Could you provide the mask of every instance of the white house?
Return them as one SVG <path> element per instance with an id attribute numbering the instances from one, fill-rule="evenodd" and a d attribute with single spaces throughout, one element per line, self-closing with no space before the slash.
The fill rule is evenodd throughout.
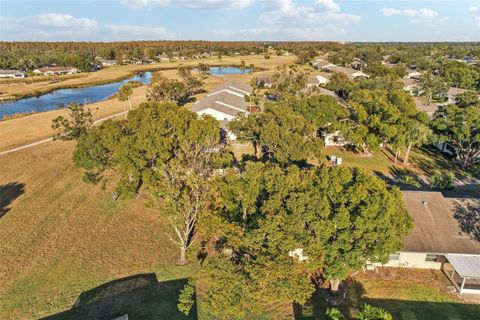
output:
<path id="1" fill-rule="evenodd" d="M 112 66 L 117 65 L 117 61 L 115 60 L 102 59 L 98 59 L 98 60 L 102 65 L 104 67 Z"/>
<path id="2" fill-rule="evenodd" d="M 408 68 L 406 70 L 406 74 L 405 78 L 409 79 L 410 78 L 419 78 L 423 76 L 423 73 L 419 72 L 419 71 Z"/>
<path id="3" fill-rule="evenodd" d="M 403 78 L 405 79 L 400 79 L 399 82 L 401 82 L 404 90 L 410 93 L 410 95 L 414 95 L 415 90 L 416 90 L 418 85 L 417 81 L 411 78 Z"/>
<path id="4" fill-rule="evenodd" d="M 407 209 L 414 221 L 414 229 L 404 240 L 404 248 L 400 251 L 391 255 L 388 263 L 382 266 L 395 267 L 444 270 L 443 271 L 460 293 L 471 293 L 480 294 L 480 243 L 462 232 L 458 222 L 454 217 L 455 199 L 447 199 L 439 192 L 403 191 L 403 199 Z"/>
<path id="5" fill-rule="evenodd" d="M 331 73 L 323 72 L 321 72 L 317 74 L 309 77 L 307 80 L 307 85 L 308 87 L 315 86 L 322 86 L 326 84 L 330 81 Z"/>
<path id="6" fill-rule="evenodd" d="M 234 119 L 241 114 L 248 114 L 248 106 L 245 97 L 250 95 L 252 91 L 250 86 L 240 82 L 230 80 L 216 88 L 205 97 L 194 105 L 191 110 L 200 115 L 206 114 L 210 115 L 219 121 L 222 129 L 227 135 L 229 139 L 234 140 L 236 139 L 235 135 L 229 131 L 227 126 L 228 122 Z"/>
<path id="7" fill-rule="evenodd" d="M 336 131 L 331 133 L 323 133 L 322 135 L 324 139 L 324 144 L 326 147 L 333 146 L 344 146 L 352 143 L 344 138 L 339 130 Z"/>
<path id="8" fill-rule="evenodd" d="M 273 77 L 272 75 L 264 75 L 256 77 L 256 85 L 261 88 L 270 88 L 272 87 L 274 82 Z"/>
<path id="9" fill-rule="evenodd" d="M 333 64 L 322 58 L 317 58 L 312 64 L 313 67 L 317 69 L 323 69 L 329 67 L 335 66 L 337 65 Z"/>
<path id="10" fill-rule="evenodd" d="M 155 58 L 160 61 L 170 61 L 170 57 L 167 54 L 163 53 L 162 54 L 158 54 Z"/>
<path id="11" fill-rule="evenodd" d="M 35 74 L 47 76 L 56 75 L 62 75 L 79 73 L 80 71 L 79 69 L 72 67 L 43 67 L 45 68 L 41 68 L 33 70 L 34 75 Z"/>
<path id="12" fill-rule="evenodd" d="M 448 101 L 448 103 L 452 104 L 456 103 L 457 96 L 464 93 L 468 91 L 468 90 L 460 88 L 454 87 L 450 87 L 447 93 Z"/>
<path id="13" fill-rule="evenodd" d="M 322 68 L 331 72 L 335 72 L 342 73 L 346 75 L 351 79 L 355 79 L 361 77 L 368 77 L 370 76 L 366 74 L 361 71 L 351 68 L 336 66 L 330 66 Z"/>
<path id="14" fill-rule="evenodd" d="M 25 72 L 18 70 L 0 70 L 0 78 L 25 78 L 26 74 Z"/>

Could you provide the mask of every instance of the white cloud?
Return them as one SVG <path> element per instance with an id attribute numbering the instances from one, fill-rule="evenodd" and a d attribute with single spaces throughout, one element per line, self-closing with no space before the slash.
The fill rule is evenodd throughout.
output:
<path id="1" fill-rule="evenodd" d="M 383 15 L 386 16 L 402 15 L 414 18 L 429 19 L 433 19 L 438 17 L 439 15 L 437 11 L 428 8 L 414 9 L 403 9 L 403 10 L 392 8 L 383 8 L 382 11 Z"/>
<path id="2" fill-rule="evenodd" d="M 471 6 L 468 11 L 472 13 L 475 13 L 480 12 L 480 6 Z"/>
<path id="3" fill-rule="evenodd" d="M 242 9 L 248 7 L 253 4 L 254 0 L 120 0 L 120 3 L 129 7 L 133 9 L 141 9 L 149 7 L 156 5 L 162 6 L 173 5 L 177 5 L 189 8 L 204 9 Z"/>
<path id="4" fill-rule="evenodd" d="M 87 18 L 77 18 L 71 15 L 67 14 L 51 13 L 36 15 L 35 19 L 30 21 L 32 25 L 37 25 L 41 27 L 66 28 L 97 28 L 97 23 L 95 20 Z"/>
<path id="5" fill-rule="evenodd" d="M 262 0 L 261 5 L 261 12 L 259 19 L 261 23 L 261 27 L 257 28 L 247 28 L 236 30 L 219 30 L 212 32 L 215 39 L 267 40 L 331 40 L 338 39 L 338 36 L 346 34 L 346 27 L 360 21 L 361 17 L 353 14 L 343 13 L 339 4 L 333 0 L 317 0 L 313 2 L 296 2 L 292 0 Z"/>
<path id="6" fill-rule="evenodd" d="M 264 0 L 261 14 L 259 17 L 260 21 L 272 25 L 288 27 L 296 26 L 299 27 L 316 27 L 328 25 L 341 25 L 345 26 L 360 21 L 361 17 L 353 14 L 342 13 L 338 4 L 330 0 L 318 0 L 314 3 L 310 5 L 304 4 L 298 4 L 291 0 Z"/>
<path id="7" fill-rule="evenodd" d="M 13 40 L 17 41 L 32 40 L 57 41 L 71 40 L 72 41 L 105 41 L 128 40 L 154 40 L 171 39 L 175 38 L 175 34 L 169 32 L 166 28 L 157 26 L 118 25 L 114 24 L 105 25 L 101 25 L 95 20 L 88 18 L 79 18 L 68 14 L 50 13 L 30 17 L 18 18 L 1 17 L 0 22 L 0 40 Z"/>
<path id="8" fill-rule="evenodd" d="M 439 15 L 437 11 L 431 9 L 425 8 L 421 8 L 423 9 L 407 9 L 403 10 L 403 12 L 406 16 L 420 18 L 428 19 L 432 19 L 438 17 Z"/>
<path id="9" fill-rule="evenodd" d="M 389 16 L 398 15 L 402 13 L 402 11 L 398 9 L 392 8 L 383 8 L 382 11 L 384 16 Z"/>
<path id="10" fill-rule="evenodd" d="M 316 3 L 318 7 L 323 8 L 330 11 L 336 12 L 340 11 L 340 6 L 332 0 L 317 0 Z"/>

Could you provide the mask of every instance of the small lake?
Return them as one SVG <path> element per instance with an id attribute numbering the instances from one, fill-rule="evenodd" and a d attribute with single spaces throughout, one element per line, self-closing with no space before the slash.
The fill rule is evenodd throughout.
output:
<path id="1" fill-rule="evenodd" d="M 139 81 L 143 83 L 149 83 L 152 75 L 151 72 L 144 72 L 122 81 L 107 84 L 88 87 L 56 90 L 41 96 L 22 99 L 15 101 L 0 102 L 0 121 L 4 116 L 19 113 L 41 112 L 64 108 L 71 103 L 79 103 L 86 104 L 98 102 L 106 99 L 116 93 L 122 85 L 130 81 Z"/>
<path id="2" fill-rule="evenodd" d="M 238 67 L 220 67 L 216 66 L 218 67 L 210 67 L 208 73 L 211 75 L 217 76 L 226 75 L 247 74 L 252 70 L 248 68 L 242 69 Z"/>

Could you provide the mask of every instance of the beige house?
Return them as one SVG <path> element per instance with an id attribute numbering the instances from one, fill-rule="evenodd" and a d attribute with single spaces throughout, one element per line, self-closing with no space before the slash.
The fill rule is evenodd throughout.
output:
<path id="1" fill-rule="evenodd" d="M 308 87 L 315 86 L 322 86 L 326 84 L 330 81 L 331 73 L 323 72 L 320 72 L 307 78 L 307 85 Z"/>
<path id="2" fill-rule="evenodd" d="M 47 76 L 56 75 L 63 75 L 79 73 L 80 71 L 79 69 L 72 67 L 44 67 L 46 68 L 41 68 L 33 70 L 34 75 L 35 74 Z"/>

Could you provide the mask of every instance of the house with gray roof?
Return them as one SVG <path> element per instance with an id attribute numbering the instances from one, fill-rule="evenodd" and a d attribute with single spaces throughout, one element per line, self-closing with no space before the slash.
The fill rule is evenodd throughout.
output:
<path id="1" fill-rule="evenodd" d="M 328 66 L 323 68 L 324 69 L 333 72 L 341 73 L 346 75 L 351 79 L 355 79 L 361 77 L 368 77 L 370 76 L 361 71 L 351 68 L 336 66 Z"/>
<path id="2" fill-rule="evenodd" d="M 230 80 L 217 87 L 213 90 L 204 98 L 198 102 L 192 107 L 191 111 L 201 115 L 207 114 L 215 118 L 220 122 L 221 128 L 227 135 L 229 139 L 234 140 L 236 138 L 234 134 L 228 131 L 227 123 L 242 114 L 249 114 L 248 105 L 245 99 L 245 97 L 250 95 L 252 91 L 251 87 L 243 82 Z"/>
<path id="3" fill-rule="evenodd" d="M 411 232 L 403 241 L 404 247 L 401 251 L 391 254 L 388 263 L 382 266 L 395 267 L 429 269 L 443 270 L 445 274 L 460 293 L 480 294 L 480 242 L 473 236 L 464 231 L 466 226 L 473 222 L 464 221 L 468 216 L 466 209 L 461 209 L 463 204 L 478 201 L 480 199 L 465 199 L 445 198 L 441 192 L 411 191 L 403 191 L 403 199 L 409 214 L 414 219 L 414 228 Z"/>

